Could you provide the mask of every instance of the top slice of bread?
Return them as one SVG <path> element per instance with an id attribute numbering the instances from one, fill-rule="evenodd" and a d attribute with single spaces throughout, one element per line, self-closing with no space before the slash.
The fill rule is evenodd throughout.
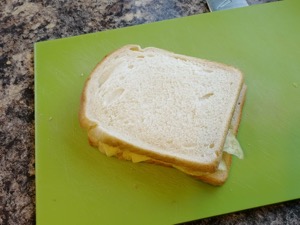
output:
<path id="1" fill-rule="evenodd" d="M 80 115 L 80 123 L 87 131 L 91 145 L 97 146 L 102 143 L 125 150 L 129 150 L 136 154 L 148 156 L 151 158 L 184 168 L 197 170 L 205 172 L 215 172 L 222 157 L 222 150 L 234 111 L 243 83 L 243 74 L 238 70 L 229 66 L 201 59 L 186 56 L 155 48 L 147 48 L 143 49 L 136 45 L 127 45 L 104 58 L 95 68 L 86 82 L 82 95 Z"/>

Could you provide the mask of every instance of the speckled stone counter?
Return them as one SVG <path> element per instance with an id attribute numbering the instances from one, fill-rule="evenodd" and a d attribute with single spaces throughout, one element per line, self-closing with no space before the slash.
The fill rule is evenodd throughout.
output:
<path id="1" fill-rule="evenodd" d="M 59 0 L 54 1 L 28 0 L 21 1 L 13 0 L 0 1 L 0 224 L 6 225 L 25 224 L 30 225 L 35 223 L 35 178 L 34 135 L 34 79 L 33 44 L 38 41 L 47 40 L 129 26 L 208 12 L 205 0 L 181 0 L 177 1 L 163 0 L 143 0 L 138 1 L 124 0 L 118 1 L 108 0 L 104 1 L 84 0 L 75 1 Z M 201 220 L 188 223 L 189 224 L 300 224 L 300 199 L 288 202 Z M 265 0 L 249 0 L 250 5 L 271 1 Z"/>

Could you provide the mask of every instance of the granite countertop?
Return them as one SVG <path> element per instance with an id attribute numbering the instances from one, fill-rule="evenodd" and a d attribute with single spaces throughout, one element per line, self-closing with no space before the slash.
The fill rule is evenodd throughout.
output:
<path id="1" fill-rule="evenodd" d="M 70 1 L 62 0 L 50 1 L 46 0 L 42 1 L 27 0 L 21 1 L 15 0 L 0 2 L 0 109 L 0 224 L 35 224 L 35 173 L 34 140 L 34 77 L 33 44 L 38 41 L 53 39 L 140 24 L 180 17 L 209 12 L 205 0 L 182 0 L 178 1 L 162 0 L 124 0 L 116 1 L 112 0 L 100 1 L 88 0 Z M 300 199 L 288 202 L 244 211 L 191 222 L 190 224 L 283 224 L 299 224 L 300 218 Z M 276 0 L 247 0 L 251 4 L 274 1 Z"/>

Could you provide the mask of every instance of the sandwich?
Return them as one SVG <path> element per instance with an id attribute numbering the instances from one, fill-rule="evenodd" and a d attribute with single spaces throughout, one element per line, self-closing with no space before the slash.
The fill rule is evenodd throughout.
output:
<path id="1" fill-rule="evenodd" d="M 82 92 L 79 115 L 80 124 L 87 132 L 89 143 L 108 156 L 131 161 L 135 163 L 144 162 L 173 167 L 186 174 L 209 184 L 218 186 L 224 184 L 228 177 L 233 155 L 243 159 L 243 152 L 239 143 L 236 138 L 240 122 L 247 89 L 242 72 L 233 67 L 219 63 L 184 55 L 153 47 L 143 48 L 137 45 L 127 45 L 109 54 L 96 66 L 87 79 Z"/>

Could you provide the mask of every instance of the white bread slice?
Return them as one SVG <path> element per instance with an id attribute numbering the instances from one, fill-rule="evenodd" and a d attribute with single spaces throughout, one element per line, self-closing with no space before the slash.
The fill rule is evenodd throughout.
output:
<path id="1" fill-rule="evenodd" d="M 80 116 L 80 122 L 83 128 L 87 129 L 90 143 L 103 151 L 103 146 L 109 146 L 119 151 L 113 150 L 117 157 L 122 158 L 129 152 L 138 156 L 148 157 L 156 161 L 189 170 L 212 173 L 216 171 L 222 157 L 222 150 L 233 114 L 235 106 L 243 84 L 243 77 L 240 71 L 232 67 L 221 64 L 200 59 L 176 54 L 156 48 L 148 48 L 142 49 L 136 45 L 127 45 L 109 55 L 98 64 L 87 80 L 82 94 Z"/>

